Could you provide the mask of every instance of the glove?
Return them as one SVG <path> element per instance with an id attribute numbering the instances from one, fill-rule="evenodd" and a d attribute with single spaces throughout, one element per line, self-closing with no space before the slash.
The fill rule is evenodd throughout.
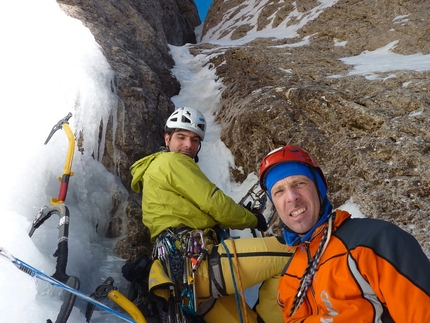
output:
<path id="1" fill-rule="evenodd" d="M 260 213 L 258 209 L 252 209 L 251 211 L 257 218 L 258 223 L 257 224 L 256 229 L 257 229 L 262 232 L 266 231 L 268 229 L 266 220 L 263 214 Z"/>

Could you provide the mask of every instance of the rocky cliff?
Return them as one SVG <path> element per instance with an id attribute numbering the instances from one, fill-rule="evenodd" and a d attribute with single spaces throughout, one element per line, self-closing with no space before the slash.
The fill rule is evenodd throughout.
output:
<path id="1" fill-rule="evenodd" d="M 282 39 L 268 38 L 255 39 L 243 46 L 220 50 L 204 43 L 195 46 L 194 53 L 220 52 L 213 62 L 226 87 L 222 94 L 222 111 L 218 118 L 223 128 L 222 139 L 234 154 L 236 164 L 245 168 L 245 174 L 257 170 L 258 163 L 268 150 L 267 139 L 279 146 L 288 143 L 303 146 L 318 158 L 328 178 L 330 197 L 336 207 L 352 198 L 366 216 L 385 219 L 395 223 L 415 235 L 426 250 L 430 249 L 430 157 L 430 71 L 423 72 L 399 70 L 359 76 L 352 74 L 352 66 L 343 63 L 342 58 L 354 56 L 393 44 L 393 53 L 404 55 L 425 55 L 430 53 L 430 19 L 427 14 L 430 9 L 430 3 L 422 1 L 354 1 L 347 0 L 331 1 L 334 5 L 324 8 L 319 1 L 269 1 L 260 9 L 257 24 L 248 24 L 247 10 L 241 1 L 214 0 L 204 25 L 203 40 L 216 29 L 220 38 L 230 33 L 232 39 L 245 39 L 249 30 L 262 30 L 270 23 L 274 25 L 288 21 L 286 28 L 306 19 L 310 20 L 298 30 L 295 37 Z M 224 24 L 227 19 L 235 19 L 235 25 Z M 256 0 L 252 6 L 260 6 L 264 2 Z"/>
<path id="2" fill-rule="evenodd" d="M 111 85 L 116 89 L 119 99 L 117 122 L 118 126 L 113 130 L 113 117 L 108 125 L 99 125 L 108 127 L 105 152 L 102 162 L 108 170 L 119 176 L 126 187 L 130 188 L 129 168 L 133 162 L 157 150 L 162 142 L 164 122 L 174 109 L 174 105 L 170 99 L 180 91 L 180 84 L 170 72 L 174 62 L 169 53 L 168 44 L 177 45 L 196 42 L 194 28 L 201 24 L 197 10 L 193 0 L 129 0 L 119 1 L 93 0 L 89 1 L 69 0 L 58 0 L 60 7 L 69 15 L 81 21 L 91 31 L 116 74 L 116 84 Z M 126 211 L 128 234 L 126 239 L 118 244 L 118 251 L 124 258 L 133 258 L 140 254 L 148 252 L 150 246 L 148 232 L 141 222 L 140 197 L 130 191 L 129 204 Z M 123 216 L 112 218 L 112 223 L 107 235 L 113 237 L 123 234 L 120 230 Z"/>
<path id="3" fill-rule="evenodd" d="M 259 1 L 214 0 L 205 22 L 201 41 L 190 47 L 193 54 L 210 54 L 217 73 L 225 86 L 222 93 L 221 110 L 216 118 L 222 127 L 222 139 L 232 152 L 237 166 L 244 168 L 244 173 L 232 172 L 240 182 L 249 172 L 257 172 L 261 158 L 270 150 L 268 142 L 276 146 L 288 143 L 300 145 L 316 156 L 328 178 L 330 197 L 336 207 L 351 198 L 366 216 L 386 219 L 413 233 L 425 249 L 430 249 L 429 223 L 430 203 L 430 72 L 400 70 L 357 76 L 343 58 L 359 55 L 391 44 L 393 53 L 405 55 L 430 54 L 430 3 L 423 1 L 382 0 L 376 1 L 342 0 L 321 2 L 314 0 Z M 103 163 L 110 170 L 120 176 L 125 186 L 129 188 L 128 168 L 135 160 L 158 149 L 163 123 L 174 107 L 169 98 L 178 93 L 180 85 L 169 71 L 174 63 L 169 55 L 168 44 L 180 45 L 195 42 L 194 28 L 200 23 L 193 0 L 101 1 L 58 0 L 64 11 L 83 22 L 92 32 L 117 75 L 117 89 L 121 102 L 118 115 L 120 126 L 113 132 L 112 125 Z M 149 243 L 146 231 L 140 221 L 140 197 L 131 193 L 127 210 L 129 236 L 118 244 L 117 251 L 127 259 L 148 251 Z M 292 37 L 263 37 L 245 41 L 248 33 L 263 30 L 270 24 L 273 28 L 285 23 L 285 30 L 300 25 Z M 220 40 L 228 35 L 231 39 L 244 40 L 243 44 L 225 47 L 208 40 Z M 249 18 L 250 7 L 259 8 L 257 17 Z M 114 223 L 110 235 L 117 234 Z M 116 149 L 112 145 L 114 132 Z"/>

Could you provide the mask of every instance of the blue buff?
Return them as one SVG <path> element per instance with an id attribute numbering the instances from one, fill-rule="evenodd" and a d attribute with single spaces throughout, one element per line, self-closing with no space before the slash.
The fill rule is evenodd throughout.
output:
<path id="1" fill-rule="evenodd" d="M 290 176 L 297 175 L 303 175 L 309 178 L 314 182 L 314 178 L 311 171 L 309 167 L 303 163 L 295 162 L 287 162 L 285 163 L 281 163 L 275 166 L 269 170 L 266 177 L 265 182 L 269 196 L 272 198 L 271 193 L 272 188 L 278 181 Z M 322 187 L 325 187 L 324 183 Z"/>
<path id="2" fill-rule="evenodd" d="M 288 230 L 289 229 L 283 228 L 283 230 L 284 238 L 286 242 L 287 245 L 291 246 L 295 246 L 307 241 L 311 241 L 310 240 L 316 228 L 323 224 L 323 223 L 327 222 L 330 212 L 331 214 L 332 206 L 330 202 L 326 197 L 326 203 L 323 214 L 315 225 L 305 234 L 301 237 L 296 233 Z"/>

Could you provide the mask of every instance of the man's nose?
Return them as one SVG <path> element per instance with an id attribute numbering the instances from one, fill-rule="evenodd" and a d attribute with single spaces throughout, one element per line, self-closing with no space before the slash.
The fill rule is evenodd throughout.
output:
<path id="1" fill-rule="evenodd" d="M 285 194 L 287 202 L 294 202 L 298 200 L 299 196 L 299 195 L 296 189 L 292 188 L 286 188 L 285 190 Z"/>
<path id="2" fill-rule="evenodd" d="M 184 140 L 184 143 L 186 147 L 191 147 L 192 145 L 192 139 L 188 137 L 187 136 Z"/>

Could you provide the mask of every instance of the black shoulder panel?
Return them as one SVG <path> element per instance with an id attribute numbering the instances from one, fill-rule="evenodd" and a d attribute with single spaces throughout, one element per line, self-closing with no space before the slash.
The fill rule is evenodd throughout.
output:
<path id="1" fill-rule="evenodd" d="M 424 253 L 416 239 L 410 234 L 391 223 L 386 221 L 376 219 L 364 218 L 354 218 L 346 220 L 333 234 L 342 241 L 348 250 L 352 250 L 358 247 L 362 247 L 371 249 L 378 256 L 384 259 L 390 263 L 403 275 L 430 295 L 430 261 Z"/>

